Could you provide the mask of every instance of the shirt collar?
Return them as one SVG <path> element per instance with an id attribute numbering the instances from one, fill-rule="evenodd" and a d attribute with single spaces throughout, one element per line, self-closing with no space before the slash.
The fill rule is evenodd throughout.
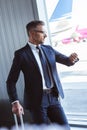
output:
<path id="1" fill-rule="evenodd" d="M 28 42 L 28 43 L 31 48 L 32 49 L 36 50 L 36 45 L 31 43 L 32 42 Z"/>
<path id="2" fill-rule="evenodd" d="M 36 50 L 37 45 L 33 44 L 32 43 L 28 41 L 28 43 L 31 48 L 32 49 Z M 39 47 L 41 46 L 39 45 L 38 45 Z"/>

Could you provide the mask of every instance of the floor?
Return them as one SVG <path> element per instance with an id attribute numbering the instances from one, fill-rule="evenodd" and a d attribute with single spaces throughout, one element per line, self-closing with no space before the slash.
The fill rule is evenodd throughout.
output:
<path id="1" fill-rule="evenodd" d="M 71 127 L 71 130 L 87 130 L 87 128 L 77 127 Z"/>

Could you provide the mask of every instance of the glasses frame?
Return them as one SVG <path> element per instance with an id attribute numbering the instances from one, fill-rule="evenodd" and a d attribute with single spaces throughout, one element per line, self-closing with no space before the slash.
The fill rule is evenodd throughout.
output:
<path id="1" fill-rule="evenodd" d="M 45 31 L 38 30 L 34 29 L 33 31 L 44 34 L 47 34 L 47 32 Z"/>

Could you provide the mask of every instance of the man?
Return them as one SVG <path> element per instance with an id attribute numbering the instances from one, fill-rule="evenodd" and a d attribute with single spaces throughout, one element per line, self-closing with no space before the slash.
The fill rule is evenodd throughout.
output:
<path id="1" fill-rule="evenodd" d="M 11 69 L 7 79 L 7 89 L 10 100 L 12 104 L 12 112 L 18 115 L 23 114 L 24 114 L 24 112 L 23 108 L 18 99 L 18 96 L 16 90 L 16 83 L 18 79 L 21 70 L 23 72 L 24 76 L 25 85 L 24 92 L 24 102 L 25 108 L 29 110 L 35 124 L 40 124 L 44 123 L 48 124 L 50 120 L 50 122 L 57 123 L 61 125 L 67 125 L 68 127 L 68 123 L 62 107 L 59 100 L 59 94 L 63 99 L 64 97 L 64 96 L 61 84 L 57 73 L 56 62 L 69 66 L 74 65 L 78 58 L 77 54 L 75 53 L 73 53 L 68 57 L 58 52 L 48 45 L 43 45 L 44 41 L 47 36 L 44 25 L 45 25 L 43 21 L 38 21 L 32 21 L 26 25 L 27 33 L 29 37 L 28 43 L 22 48 L 16 51 Z M 41 54 L 44 55 L 44 60 L 45 58 L 44 64 L 44 66 L 40 58 Z M 47 80 L 47 76 L 48 74 L 48 79 Z M 50 76 L 50 80 L 49 82 L 49 78 Z"/>

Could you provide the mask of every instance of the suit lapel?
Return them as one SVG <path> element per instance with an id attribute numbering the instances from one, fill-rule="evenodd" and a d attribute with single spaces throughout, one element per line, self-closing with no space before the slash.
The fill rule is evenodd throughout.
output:
<path id="1" fill-rule="evenodd" d="M 30 62 L 31 61 L 33 62 L 34 65 L 37 67 L 38 67 L 38 70 L 41 71 L 39 70 L 39 67 L 37 62 L 30 47 L 28 44 L 26 45 L 26 52 L 25 52 L 26 53 L 26 56 L 25 57 L 27 58 L 28 61 Z M 26 56 L 27 56 L 27 57 Z"/>
<path id="2" fill-rule="evenodd" d="M 41 47 L 45 54 L 47 59 L 50 64 L 52 63 L 52 59 L 55 59 L 51 57 L 53 56 L 50 50 L 47 50 L 49 49 L 43 46 L 41 46 Z"/>

